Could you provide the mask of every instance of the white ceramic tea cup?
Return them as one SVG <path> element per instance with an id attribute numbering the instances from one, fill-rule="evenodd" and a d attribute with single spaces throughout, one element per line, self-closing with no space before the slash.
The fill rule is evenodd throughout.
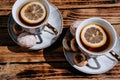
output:
<path id="1" fill-rule="evenodd" d="M 108 53 L 112 54 L 112 56 L 114 56 L 118 61 L 120 59 L 118 53 L 117 55 L 117 51 L 116 53 L 113 48 L 115 47 L 117 43 L 119 38 L 117 33 L 116 32 L 114 28 L 109 22 L 104 19 L 98 18 L 91 18 L 87 19 L 81 22 L 76 29 L 75 34 L 75 38 L 80 50 L 84 53 L 87 53 L 89 57 L 94 57 L 107 54 Z M 90 24 L 101 24 L 103 27 L 107 32 L 110 36 L 110 40 L 111 38 L 110 43 L 106 49 L 98 52 L 94 52 L 86 49 L 81 42 L 80 37 L 81 29 L 82 31 L 83 27 L 85 27 L 87 25 Z"/>
<path id="2" fill-rule="evenodd" d="M 25 29 L 25 31 L 26 31 L 33 34 L 37 34 L 41 32 L 44 28 L 45 26 L 52 30 L 53 32 L 53 33 L 57 34 L 58 33 L 57 29 L 56 29 L 51 25 L 48 23 L 48 21 L 50 13 L 49 2 L 46 0 L 17 0 L 14 4 L 12 8 L 12 16 L 16 23 L 21 26 L 21 27 Z M 45 6 L 47 13 L 46 17 L 44 21 L 38 25 L 34 26 L 30 26 L 26 25 L 20 20 L 19 16 L 19 12 L 21 8 L 22 7 L 27 3 L 33 1 L 39 1 Z"/>

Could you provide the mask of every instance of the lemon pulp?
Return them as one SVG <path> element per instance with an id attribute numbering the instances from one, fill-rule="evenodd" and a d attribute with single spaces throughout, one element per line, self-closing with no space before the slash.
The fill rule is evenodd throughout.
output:
<path id="1" fill-rule="evenodd" d="M 82 41 L 85 45 L 90 47 L 93 48 L 97 48 L 103 46 L 105 44 L 107 40 L 107 36 L 103 28 L 100 26 L 96 24 L 90 24 L 88 25 L 87 25 L 82 29 L 81 34 L 80 36 Z"/>
<path id="2" fill-rule="evenodd" d="M 24 22 L 25 21 L 27 23 L 32 24 L 36 24 L 41 22 L 45 19 L 47 12 L 46 14 L 46 9 L 44 5 L 40 2 L 30 2 L 26 4 L 21 8 L 20 15 L 20 16 Z"/>

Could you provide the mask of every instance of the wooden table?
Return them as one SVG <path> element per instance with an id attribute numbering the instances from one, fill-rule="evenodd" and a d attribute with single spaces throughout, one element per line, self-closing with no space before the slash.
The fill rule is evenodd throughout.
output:
<path id="1" fill-rule="evenodd" d="M 120 0 L 119 0 L 116 2 L 113 1 L 115 0 L 48 0 L 57 7 L 60 11 L 63 17 L 64 24 L 63 27 L 64 27 L 63 32 L 58 40 L 51 46 L 45 49 L 37 51 L 32 51 L 26 50 L 22 48 L 13 42 L 8 33 L 7 27 L 7 23 L 9 15 L 10 15 L 11 11 L 13 5 L 16 0 L 0 0 L 0 80 L 59 80 L 57 79 L 62 80 L 120 80 L 120 62 L 111 70 L 103 74 L 95 75 L 84 74 L 84 73 L 78 71 L 71 66 L 67 61 L 64 55 L 63 50 L 62 44 L 62 40 L 67 30 L 71 24 L 73 22 L 76 20 L 83 20 L 92 17 L 100 17 L 105 19 L 109 21 L 114 27 L 119 35 L 120 35 Z"/>

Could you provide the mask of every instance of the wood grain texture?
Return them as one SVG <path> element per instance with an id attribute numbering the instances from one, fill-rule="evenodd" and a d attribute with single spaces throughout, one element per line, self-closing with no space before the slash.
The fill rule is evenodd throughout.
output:
<path id="1" fill-rule="evenodd" d="M 91 75 L 85 74 L 80 72 L 75 69 L 74 69 L 67 63 L 60 63 L 62 64 L 54 63 L 46 63 L 30 64 L 14 64 L 8 63 L 5 65 L 0 65 L 0 72 L 1 70 L 0 76 L 1 80 L 3 77 L 3 79 L 22 80 L 30 79 L 34 80 L 37 79 L 42 80 L 40 79 L 49 80 L 57 80 L 55 79 L 64 80 L 69 80 L 67 79 L 74 80 L 72 79 L 79 80 L 77 79 L 84 80 L 119 80 L 120 74 L 120 69 L 119 71 L 120 64 L 117 64 L 116 67 L 109 71 L 103 74 L 95 75 Z"/>
<path id="2" fill-rule="evenodd" d="M 120 3 L 120 1 L 118 0 L 117 3 L 113 2 L 113 0 L 47 0 L 56 6 L 57 7 L 59 8 L 57 9 L 63 10 L 68 9 L 72 10 L 73 9 L 80 9 L 85 8 L 83 9 L 88 8 L 106 8 L 119 7 Z M 0 0 L 0 4 L 1 2 L 0 7 L 0 15 L 7 15 L 11 13 L 11 10 L 13 5 L 16 0 L 5 0 L 7 1 Z"/>
<path id="3" fill-rule="evenodd" d="M 98 8 L 105 7 L 103 8 L 112 7 L 119 7 L 120 3 L 120 1 L 118 0 L 116 4 L 113 0 L 49 0 L 50 2 L 54 4 L 60 9 L 75 9 L 80 8 L 78 9 L 83 8 Z"/>
<path id="4" fill-rule="evenodd" d="M 67 27 L 74 21 L 77 20 L 83 20 L 87 18 L 94 17 L 100 17 L 106 19 L 112 23 L 113 24 L 119 24 L 120 16 L 119 18 L 120 14 L 120 10 L 118 9 L 120 9 L 119 5 L 120 1 L 116 2 L 118 3 L 113 3 L 112 0 L 98 0 L 100 1 L 92 0 L 84 0 L 86 1 L 80 0 L 68 0 L 70 1 L 66 0 L 62 1 L 63 0 L 49 0 L 52 4 L 56 5 L 56 8 L 57 6 L 59 10 L 60 10 L 64 20 L 64 27 L 68 26 Z M 0 7 L 1 8 L 0 11 L 0 15 L 9 15 L 11 13 L 11 9 L 8 8 L 12 8 L 13 3 L 14 5 L 15 0 L 9 0 L 5 2 L 2 1 L 0 2 L 6 5 L 2 6 L 4 5 L 1 4 L 2 7 Z M 9 6 L 9 1 L 12 4 L 10 5 Z M 87 5 L 86 6 L 88 7 L 81 7 L 83 6 Z M 59 6 L 63 7 L 63 9 L 59 7 Z M 108 7 L 104 7 L 103 5 L 107 6 Z M 111 5 L 113 6 L 108 6 Z M 4 7 L 5 6 L 6 6 L 6 8 Z M 100 4 L 101 6 L 99 6 Z M 119 6 L 116 6 L 117 5 Z M 68 8 L 70 9 L 67 9 Z"/>
<path id="5" fill-rule="evenodd" d="M 2 46 L 4 47 L 0 47 L 0 63 L 12 62 L 16 63 L 14 62 L 19 62 L 17 63 L 22 62 L 54 62 L 59 61 L 57 62 L 62 61 L 64 61 L 62 62 L 66 61 L 66 60 L 63 53 L 63 48 L 62 47 L 60 48 L 61 47 L 54 49 L 56 50 L 46 50 L 42 51 L 44 50 L 32 51 L 19 47 L 20 46 L 12 46 L 14 47 L 8 46 Z"/>
<path id="6" fill-rule="evenodd" d="M 107 20 L 113 25 L 119 36 L 120 36 L 120 0 L 117 0 L 117 2 L 115 2 L 112 0 L 47 0 L 56 6 L 60 11 L 62 15 L 64 23 L 63 27 L 64 27 L 63 33 L 62 33 L 60 37 L 54 44 L 47 48 L 36 51 L 32 51 L 22 48 L 12 41 L 12 40 L 9 35 L 7 28 L 7 24 L 9 16 L 11 12 L 12 8 L 13 5 L 16 0 L 0 0 L 0 80 L 120 80 L 120 62 L 112 69 L 104 74 L 94 75 L 85 74 L 75 69 L 69 64 L 65 58 L 63 51 L 62 43 L 62 39 L 64 38 L 66 32 L 70 26 L 74 21 L 79 20 L 81 21 L 88 18 L 95 17 L 100 17 Z"/>

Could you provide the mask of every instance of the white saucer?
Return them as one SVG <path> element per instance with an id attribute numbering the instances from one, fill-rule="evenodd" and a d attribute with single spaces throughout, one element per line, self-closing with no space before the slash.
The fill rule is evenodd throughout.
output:
<path id="1" fill-rule="evenodd" d="M 99 74 L 104 73 L 112 69 L 118 62 L 115 58 L 108 53 L 105 55 L 100 56 L 94 59 L 92 58 L 88 60 L 88 65 L 81 67 L 76 65 L 74 62 L 73 56 L 74 52 L 70 51 L 66 51 L 64 48 L 64 54 L 67 60 L 73 67 L 82 72 L 89 74 Z M 120 48 L 119 50 L 120 45 L 120 41 L 118 41 L 118 43 L 114 49 L 114 51 L 118 52 L 119 54 L 117 55 L 120 55 Z M 71 34 L 69 30 L 68 30 L 65 36 L 66 37 L 70 37 L 70 39 L 72 35 Z"/>
<path id="2" fill-rule="evenodd" d="M 63 28 L 63 22 L 62 17 L 60 12 L 55 6 L 50 3 L 49 5 L 50 7 L 50 14 L 48 22 L 50 24 L 55 28 L 59 31 L 58 32 L 57 36 L 55 35 L 49 34 L 51 33 L 44 31 L 46 30 L 50 31 L 49 30 L 46 26 L 45 29 L 39 34 L 35 35 L 35 36 L 37 40 L 36 46 L 35 44 L 34 46 L 28 49 L 35 50 L 43 49 L 47 47 L 48 47 L 54 43 L 62 32 Z M 10 15 L 8 22 L 8 30 L 11 37 L 13 41 L 17 43 L 18 45 L 17 38 L 18 36 L 14 33 L 13 29 L 13 25 L 15 22 L 12 17 L 12 15 Z"/>

